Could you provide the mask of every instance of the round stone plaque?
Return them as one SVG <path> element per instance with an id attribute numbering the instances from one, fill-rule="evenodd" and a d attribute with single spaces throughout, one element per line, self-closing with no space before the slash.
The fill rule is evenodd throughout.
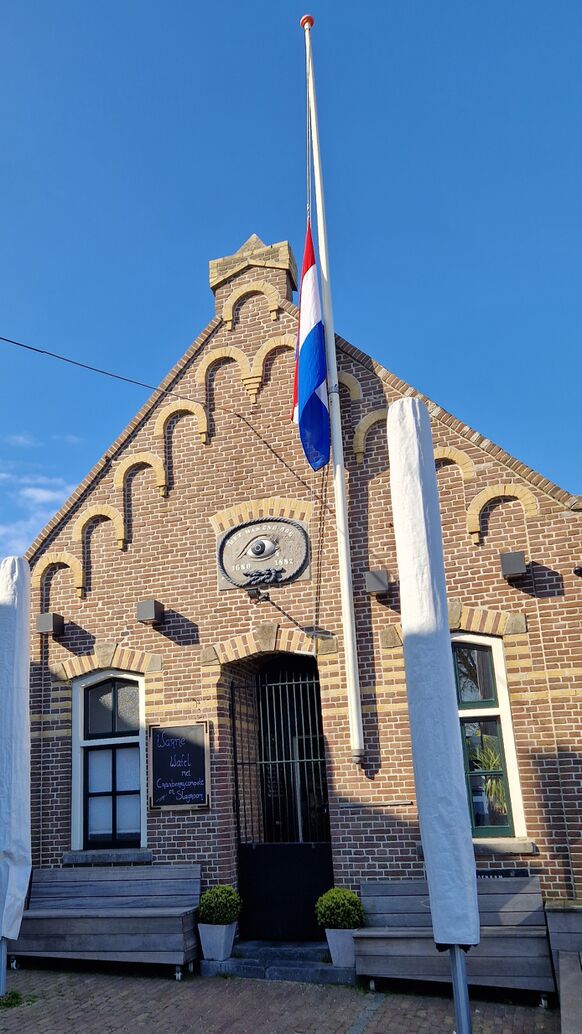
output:
<path id="1" fill-rule="evenodd" d="M 247 587 L 287 583 L 301 576 L 306 570 L 308 559 L 308 538 L 306 529 L 299 523 L 282 518 L 273 518 L 266 520 L 257 520 L 246 523 L 226 533 L 219 542 L 218 555 L 219 581 L 223 581 L 222 587 L 234 586 Z"/>

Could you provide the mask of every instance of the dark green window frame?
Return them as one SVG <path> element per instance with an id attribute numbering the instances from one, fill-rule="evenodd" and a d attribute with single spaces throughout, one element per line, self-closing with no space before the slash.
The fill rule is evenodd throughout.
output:
<path id="1" fill-rule="evenodd" d="M 498 707 L 497 687 L 496 683 L 492 649 L 488 645 L 464 641 L 453 642 L 453 654 L 458 706 L 461 710 L 466 709 L 489 709 Z M 461 650 L 467 650 L 467 648 L 477 651 L 480 656 L 487 658 L 487 672 L 494 694 L 489 698 L 467 701 L 462 700 L 461 679 L 457 657 Z"/>
<path id="2" fill-rule="evenodd" d="M 461 718 L 461 727 L 465 775 L 473 836 L 477 838 L 513 837 L 514 831 L 511 802 L 503 742 L 501 719 L 499 715 L 480 715 Z M 499 743 L 499 751 L 497 757 L 499 764 L 495 767 L 471 768 L 472 761 L 468 748 L 467 738 L 464 732 L 464 725 L 473 724 L 481 721 L 494 722 L 497 727 L 497 736 Z M 473 793 L 471 782 L 472 777 L 482 777 L 485 782 L 484 793 L 493 800 L 500 797 L 505 807 L 506 824 L 485 825 L 477 822 L 474 806 Z"/>
<path id="3" fill-rule="evenodd" d="M 493 652 L 492 647 L 486 644 L 464 639 L 452 642 L 454 664 L 467 794 L 473 834 L 473 838 L 492 838 L 513 837 L 514 831 L 510 790 L 503 741 L 502 723 L 499 709 Z M 499 746 L 498 759 L 499 763 L 496 767 L 486 768 L 475 768 L 471 766 L 474 761 L 469 755 L 467 739 L 463 727 L 469 723 L 478 723 L 486 721 L 496 722 Z M 486 658 L 485 668 L 492 695 L 488 698 L 469 701 L 461 699 L 461 686 L 459 668 L 457 657 L 459 652 L 468 648 L 478 652 L 481 658 Z M 507 823 L 503 825 L 488 825 L 478 824 L 474 806 L 471 777 L 484 776 L 486 795 L 488 781 L 491 795 L 499 797 L 500 787 L 506 809 Z M 471 711 L 471 717 L 462 713 Z"/>

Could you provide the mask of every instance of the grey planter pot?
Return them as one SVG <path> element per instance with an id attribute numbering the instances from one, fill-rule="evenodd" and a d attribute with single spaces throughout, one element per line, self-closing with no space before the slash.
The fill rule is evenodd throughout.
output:
<path id="1" fill-rule="evenodd" d="M 237 924 L 235 922 L 225 925 L 203 924 L 199 922 L 198 927 L 204 959 L 218 961 L 224 961 L 231 956 L 235 933 Z"/>
<path id="2" fill-rule="evenodd" d="M 355 968 L 355 948 L 353 939 L 354 929 L 326 929 L 325 931 L 333 965 L 344 968 Z"/>

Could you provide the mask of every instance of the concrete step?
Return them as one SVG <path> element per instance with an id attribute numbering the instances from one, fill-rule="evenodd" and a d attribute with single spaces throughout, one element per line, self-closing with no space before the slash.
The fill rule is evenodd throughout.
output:
<path id="1" fill-rule="evenodd" d="M 230 958 L 224 961 L 214 961 L 202 959 L 200 962 L 200 974 L 203 976 L 235 976 L 256 979 L 266 979 L 265 974 L 265 965 L 258 960 Z"/>
<path id="2" fill-rule="evenodd" d="M 264 960 L 291 960 L 321 962 L 325 963 L 330 961 L 329 951 L 326 942 L 273 942 L 251 940 L 234 943 L 233 958 L 250 958 Z"/>
<path id="3" fill-rule="evenodd" d="M 200 973 L 204 976 L 220 975 L 272 980 L 281 980 L 319 984 L 355 984 L 355 970 L 335 967 L 330 964 L 317 961 L 291 959 L 267 959 L 233 958 L 220 962 L 205 960 L 200 961 Z"/>

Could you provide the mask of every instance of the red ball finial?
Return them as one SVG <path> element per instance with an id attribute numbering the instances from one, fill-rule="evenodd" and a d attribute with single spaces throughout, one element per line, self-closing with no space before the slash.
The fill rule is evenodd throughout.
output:
<path id="1" fill-rule="evenodd" d="M 314 24 L 314 19 L 312 15 L 306 14 L 301 18 L 300 22 L 300 26 L 305 29 L 307 27 L 312 28 Z"/>

